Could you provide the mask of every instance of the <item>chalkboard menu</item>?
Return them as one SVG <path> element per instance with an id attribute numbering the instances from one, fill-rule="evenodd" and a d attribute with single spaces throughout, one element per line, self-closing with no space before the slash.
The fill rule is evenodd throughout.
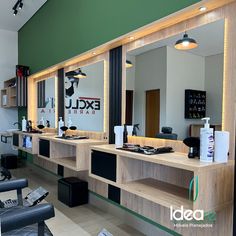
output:
<path id="1" fill-rule="evenodd" d="M 185 89 L 185 119 L 200 119 L 206 116 L 206 91 L 194 90 L 187 89 L 186 91 Z"/>

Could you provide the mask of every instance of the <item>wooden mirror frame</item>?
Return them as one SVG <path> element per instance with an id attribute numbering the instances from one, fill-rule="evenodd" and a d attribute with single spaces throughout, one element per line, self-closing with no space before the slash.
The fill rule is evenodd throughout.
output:
<path id="1" fill-rule="evenodd" d="M 38 121 L 37 112 L 38 107 L 37 100 L 38 95 L 37 84 L 38 82 L 49 79 L 50 78 L 55 78 L 55 128 L 57 128 L 58 112 L 58 103 L 59 105 L 58 96 L 58 81 L 57 70 L 56 72 L 52 72 L 36 78 L 28 78 L 28 101 L 27 116 L 29 121 L 30 119 L 33 123 L 33 127 L 36 128 L 37 126 L 37 119 Z"/>
<path id="2" fill-rule="evenodd" d="M 230 4 L 206 13 L 186 20 L 183 17 L 183 21 L 177 24 L 174 24 L 168 27 L 147 35 L 131 42 L 123 46 L 123 54 L 122 63 L 123 61 L 122 72 L 123 79 L 122 88 L 123 93 L 122 96 L 122 123 L 125 123 L 126 85 L 126 69 L 125 65 L 126 59 L 126 53 L 130 51 L 147 45 L 170 37 L 179 34 L 183 33 L 186 29 L 188 31 L 190 30 L 221 19 L 224 19 L 225 24 L 224 39 L 224 63 L 223 86 L 222 116 L 222 130 L 229 131 L 230 133 L 230 154 L 229 159 L 234 159 L 235 147 L 235 112 L 232 112 L 232 108 L 235 109 L 235 91 L 236 72 L 235 68 L 236 58 L 236 54 L 233 49 L 235 48 L 234 43 L 236 36 L 236 20 L 234 15 L 236 10 L 236 4 Z"/>
<path id="3" fill-rule="evenodd" d="M 67 61 L 66 67 L 78 66 L 82 67 L 91 64 L 101 61 L 104 61 L 104 120 L 103 131 L 108 135 L 109 125 L 109 103 L 108 99 L 109 93 L 109 52 L 105 52 L 96 56 L 93 55 L 90 59 L 84 59 L 84 57 L 79 57 L 73 58 Z M 56 97 L 58 98 L 58 78 L 57 74 L 59 67 L 54 67 L 35 74 L 28 77 L 28 104 L 27 115 L 28 119 L 33 121 L 35 126 L 37 119 L 37 82 L 44 80 L 50 77 L 55 77 L 57 82 L 56 83 L 57 85 L 55 89 L 56 93 Z M 58 121 L 58 106 L 65 103 L 56 99 L 55 104 L 55 120 Z M 57 129 L 57 121 L 55 126 Z"/>
<path id="4" fill-rule="evenodd" d="M 98 62 L 103 62 L 104 72 L 104 83 L 103 90 L 104 88 L 103 95 L 103 104 L 104 108 L 103 121 L 103 130 L 99 131 L 100 132 L 104 132 L 107 134 L 108 134 L 109 126 L 109 101 L 108 96 L 109 98 L 109 53 L 107 52 L 85 60 L 75 63 L 64 68 L 64 71 L 71 70 L 75 69 L 80 68 L 94 64 Z M 66 116 L 65 112 L 66 110 L 64 108 L 64 119 Z"/>

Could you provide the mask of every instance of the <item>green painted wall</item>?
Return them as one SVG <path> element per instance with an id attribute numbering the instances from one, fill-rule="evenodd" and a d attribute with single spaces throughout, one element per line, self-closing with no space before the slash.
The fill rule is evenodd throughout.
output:
<path id="1" fill-rule="evenodd" d="M 31 73 L 34 73 L 93 48 L 154 21 L 197 2 L 200 0 L 107 0 L 48 0 L 45 5 L 41 8 L 19 32 L 19 64 L 29 65 L 31 69 Z"/>

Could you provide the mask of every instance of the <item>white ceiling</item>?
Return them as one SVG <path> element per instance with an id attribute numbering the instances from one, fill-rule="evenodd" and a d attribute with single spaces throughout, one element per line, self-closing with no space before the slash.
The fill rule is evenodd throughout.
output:
<path id="1" fill-rule="evenodd" d="M 224 52 L 224 20 L 220 20 L 215 22 L 187 31 L 189 32 L 187 32 L 189 36 L 189 37 L 193 38 L 197 41 L 198 45 L 198 47 L 194 49 L 187 51 L 200 56 L 207 56 L 219 54 Z M 128 53 L 132 55 L 136 56 L 146 52 L 160 47 L 167 46 L 174 48 L 175 43 L 178 39 L 182 38 L 183 34 L 180 34 L 157 42 L 135 50 L 134 50 Z"/>
<path id="2" fill-rule="evenodd" d="M 32 17 L 47 0 L 23 0 L 23 4 L 24 4 L 22 9 L 17 12 L 19 13 L 15 16 L 13 15 L 13 11 L 12 9 L 15 4 L 18 0 L 0 0 L 0 29 L 12 31 L 17 31 Z"/>

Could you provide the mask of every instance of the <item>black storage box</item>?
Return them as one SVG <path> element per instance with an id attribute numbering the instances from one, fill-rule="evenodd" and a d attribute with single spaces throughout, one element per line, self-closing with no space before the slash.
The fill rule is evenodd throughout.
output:
<path id="1" fill-rule="evenodd" d="M 75 177 L 66 177 L 68 178 L 63 178 L 58 180 L 58 200 L 62 202 L 70 207 L 72 207 L 88 203 L 88 183 L 85 181 L 83 181 Z"/>
<path id="2" fill-rule="evenodd" d="M 13 169 L 17 168 L 17 156 L 13 154 L 2 154 L 1 157 L 1 166 L 7 169 Z"/>

